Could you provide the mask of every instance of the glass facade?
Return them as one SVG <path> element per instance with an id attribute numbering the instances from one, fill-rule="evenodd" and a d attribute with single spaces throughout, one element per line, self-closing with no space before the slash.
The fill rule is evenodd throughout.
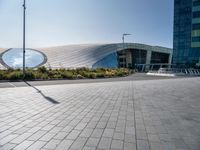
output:
<path id="1" fill-rule="evenodd" d="M 163 63 L 167 63 L 165 64 L 169 63 L 169 54 L 166 53 L 152 52 L 151 60 L 151 64 Z"/>
<path id="2" fill-rule="evenodd" d="M 147 51 L 143 50 L 139 50 L 135 49 L 136 50 L 132 50 L 132 62 L 133 66 L 136 64 L 146 64 Z"/>
<path id="3" fill-rule="evenodd" d="M 94 64 L 93 63 L 92 68 L 115 68 L 120 67 L 131 68 L 135 68 L 135 65 L 140 64 L 146 64 L 149 56 L 147 56 L 147 50 L 135 49 L 126 49 L 113 53 L 112 53 L 103 58 Z M 169 53 L 156 52 L 152 51 L 149 59 L 151 64 L 157 64 L 161 63 L 164 64 L 168 64 L 170 55 Z"/>
<path id="4" fill-rule="evenodd" d="M 117 68 L 118 67 L 117 54 L 118 53 L 113 53 L 109 55 L 97 62 L 91 67 L 93 68 Z"/>
<path id="5" fill-rule="evenodd" d="M 173 45 L 174 49 L 173 54 L 173 63 L 178 64 L 196 63 L 199 61 L 200 55 L 200 0 L 184 0 L 184 4 L 182 0 L 175 0 L 174 3 L 174 40 Z"/>

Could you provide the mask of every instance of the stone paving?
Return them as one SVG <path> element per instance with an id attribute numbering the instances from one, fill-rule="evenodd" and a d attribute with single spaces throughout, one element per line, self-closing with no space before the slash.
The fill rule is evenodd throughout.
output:
<path id="1" fill-rule="evenodd" d="M 30 87 L 10 88 L 4 88 L 0 89 L 0 150 L 6 150 L 10 149 L 19 150 L 50 150 L 54 149 L 59 150 L 64 150 L 68 149 L 73 150 L 144 150 L 200 150 L 200 78 L 183 78 L 181 79 L 173 79 L 145 81 L 131 81 L 115 82 L 59 85 Z"/>

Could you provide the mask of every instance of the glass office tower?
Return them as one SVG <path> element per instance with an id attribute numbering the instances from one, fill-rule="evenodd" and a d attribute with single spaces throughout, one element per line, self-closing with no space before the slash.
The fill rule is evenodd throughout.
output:
<path id="1" fill-rule="evenodd" d="M 173 63 L 178 64 L 194 64 L 199 62 L 200 58 L 200 0 L 174 0 L 174 33 L 173 54 Z"/>

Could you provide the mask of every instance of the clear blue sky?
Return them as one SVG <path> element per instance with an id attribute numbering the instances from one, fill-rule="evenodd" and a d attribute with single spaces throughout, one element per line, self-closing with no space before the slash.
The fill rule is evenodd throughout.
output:
<path id="1" fill-rule="evenodd" d="M 126 38 L 126 42 L 135 42 L 161 46 L 172 47 L 173 33 L 173 0 L 27 0 L 27 23 L 26 21 L 27 29 L 27 47 L 31 48 L 38 47 L 45 47 L 61 45 L 76 44 L 101 43 L 113 43 L 121 42 L 121 35 L 124 33 L 130 33 L 133 35 Z M 22 47 L 22 14 L 23 16 L 22 4 L 23 0 L 0 0 L 0 47 L 4 47 L 8 48 L 15 47 Z"/>

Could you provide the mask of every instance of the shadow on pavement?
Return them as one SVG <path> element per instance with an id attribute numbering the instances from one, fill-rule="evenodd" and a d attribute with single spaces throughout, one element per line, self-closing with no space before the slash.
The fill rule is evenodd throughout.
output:
<path id="1" fill-rule="evenodd" d="M 47 100 L 52 103 L 55 104 L 59 104 L 59 102 L 50 97 L 47 96 L 42 93 L 42 91 L 41 91 L 27 82 L 28 81 L 24 81 L 27 85 L 33 88 Z"/>

